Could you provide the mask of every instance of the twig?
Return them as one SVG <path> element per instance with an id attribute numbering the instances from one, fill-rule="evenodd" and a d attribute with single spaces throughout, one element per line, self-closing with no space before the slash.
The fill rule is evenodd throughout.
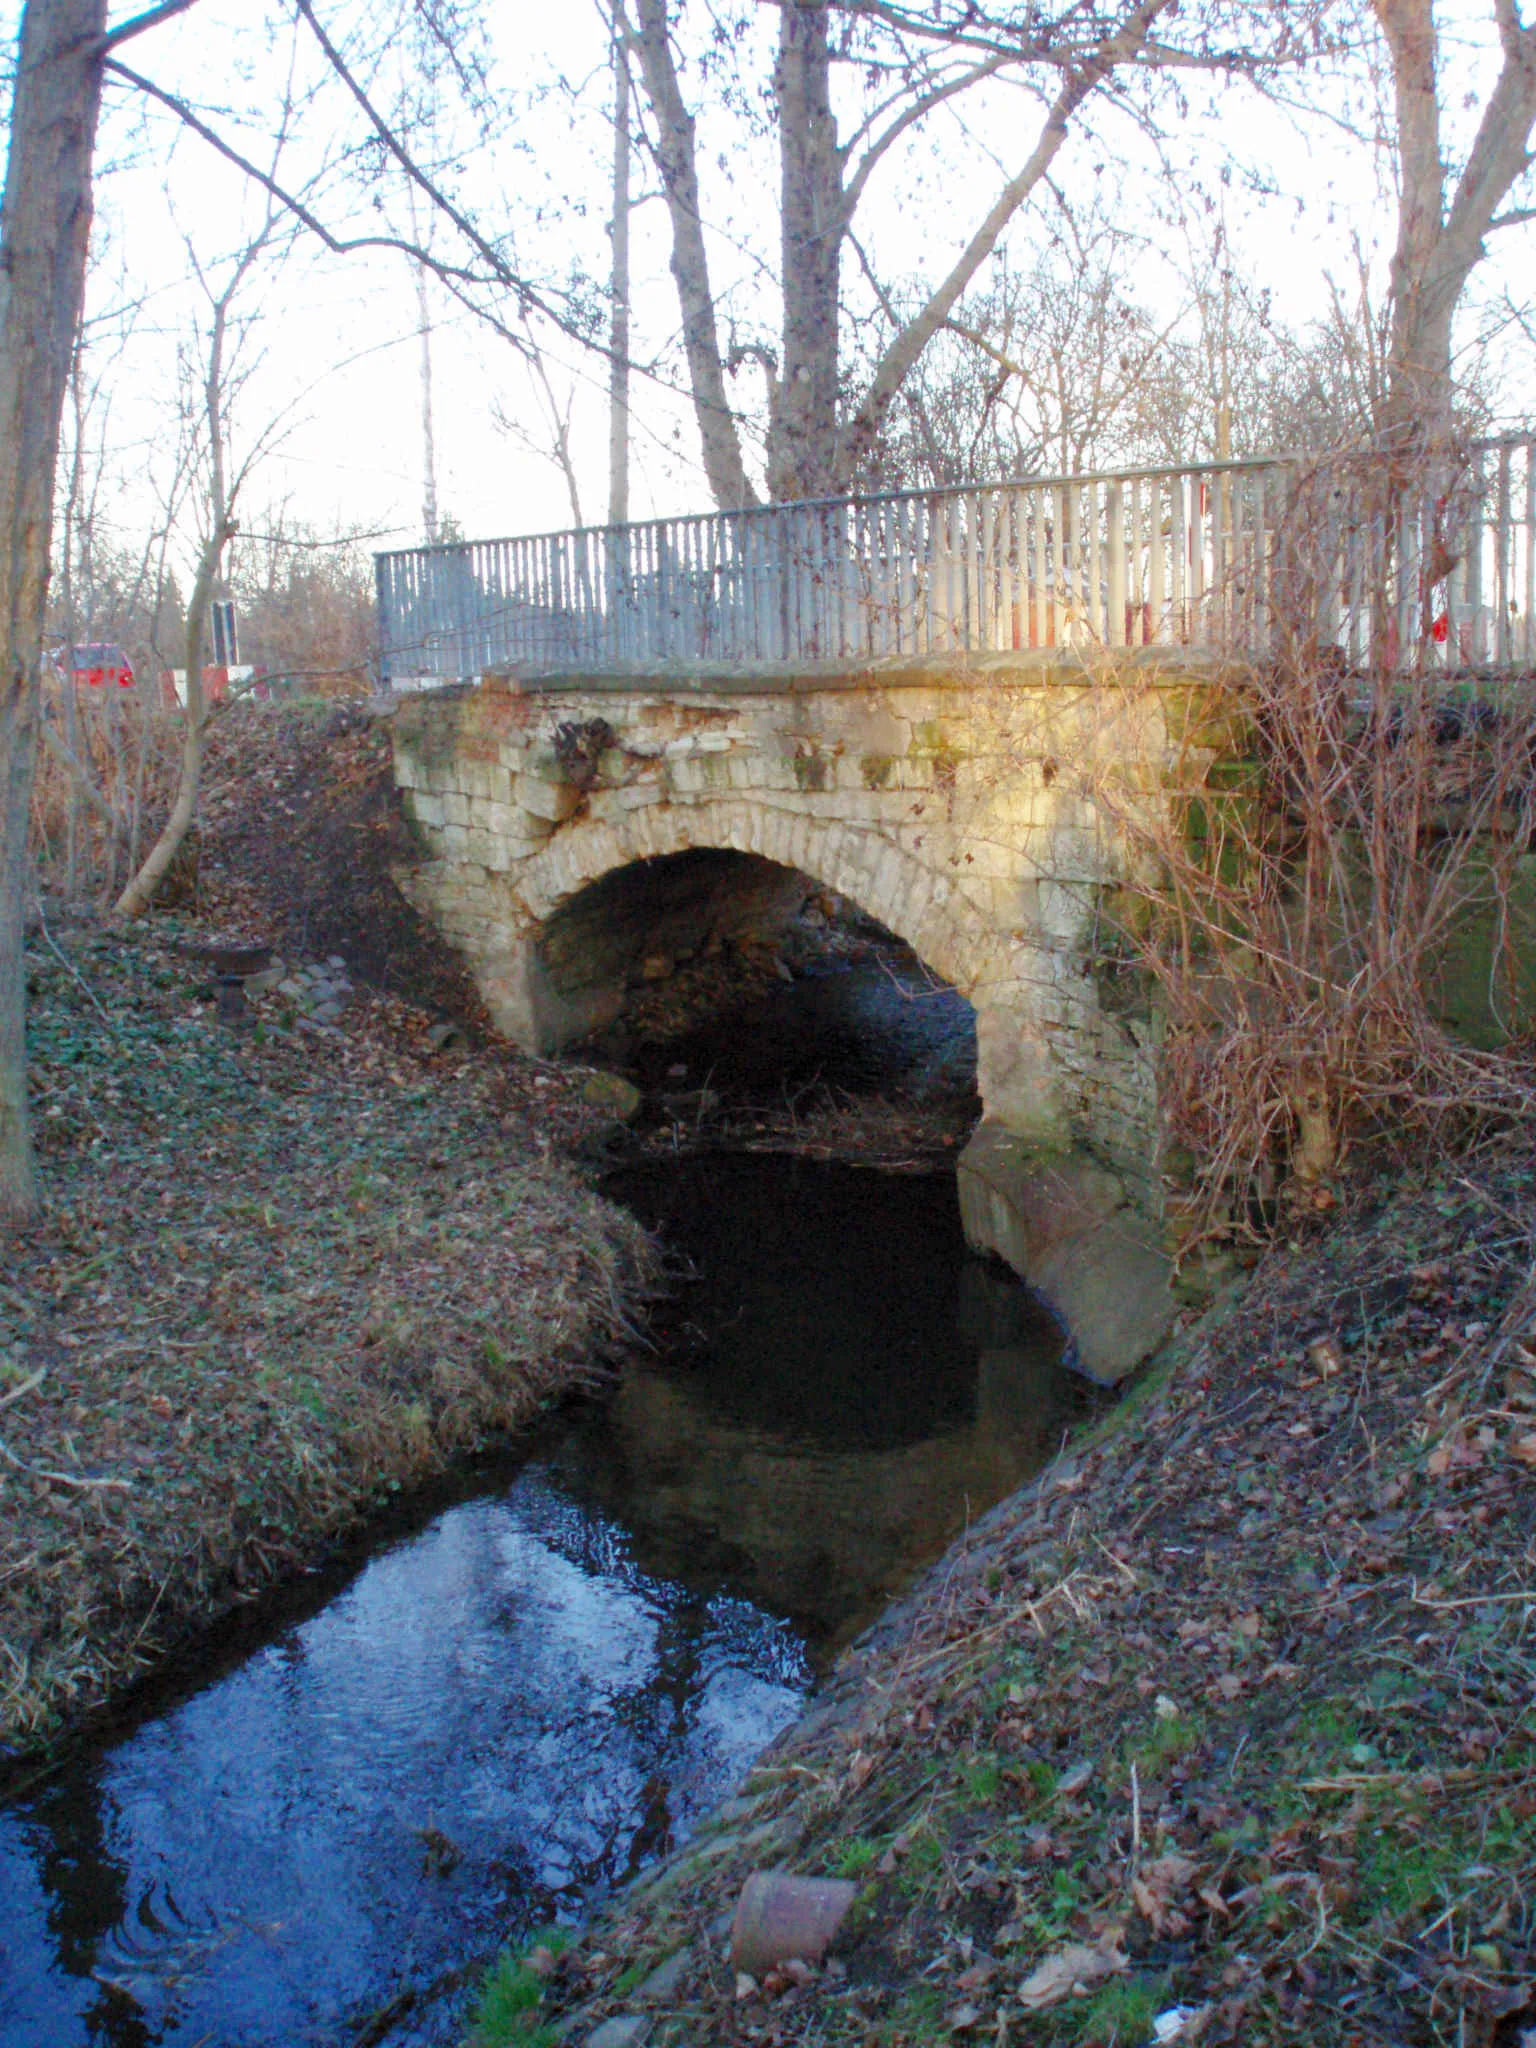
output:
<path id="1" fill-rule="evenodd" d="M 1132 1801 L 1131 1855 L 1129 1876 L 1133 1881 L 1138 1867 L 1141 1848 L 1141 1801 L 1138 1768 L 1136 1761 L 1132 1760 L 1130 1767 L 1130 1781 Z"/>
<path id="2" fill-rule="evenodd" d="M 1141 1584 L 1140 1576 L 1112 1551 L 1108 1547 L 1097 1535 L 1090 1532 L 1091 1540 L 1100 1551 L 1122 1572 L 1132 1585 L 1139 1588 Z"/>
<path id="3" fill-rule="evenodd" d="M 56 958 L 76 983 L 103 1021 L 115 1044 L 121 1044 L 111 1018 L 93 991 L 53 938 L 47 922 L 41 897 L 36 898 L 36 909 L 40 929 L 45 942 Z"/>
<path id="4" fill-rule="evenodd" d="M 94 1489 L 132 1490 L 133 1482 L 118 1478 L 97 1478 L 79 1477 L 31 1464 L 17 1455 L 0 1438 L 0 1455 L 15 1467 L 35 1477 L 64 1486 L 83 1490 Z"/>
<path id="5" fill-rule="evenodd" d="M 39 1368 L 28 1378 L 0 1398 L 0 1410 L 19 1400 L 40 1385 L 46 1375 L 46 1368 Z"/>
<path id="6" fill-rule="evenodd" d="M 1526 1590 L 1509 1593 L 1491 1593 L 1446 1599 L 1441 1599 L 1419 1594 L 1416 1578 L 1412 1585 L 1411 1597 L 1414 1605 L 1440 1610 L 1485 1606 L 1491 1604 L 1519 1603 L 1536 1604 L 1536 1591 Z"/>

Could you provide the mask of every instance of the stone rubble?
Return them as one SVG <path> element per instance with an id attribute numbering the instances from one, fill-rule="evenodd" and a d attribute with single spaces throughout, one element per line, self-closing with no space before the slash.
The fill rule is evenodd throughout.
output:
<path id="1" fill-rule="evenodd" d="M 276 956 L 269 968 L 244 980 L 247 998 L 261 998 L 275 994 L 284 999 L 301 1018 L 318 1025 L 339 1026 L 353 996 L 353 984 L 342 958 L 333 954 L 323 963 L 290 963 Z"/>

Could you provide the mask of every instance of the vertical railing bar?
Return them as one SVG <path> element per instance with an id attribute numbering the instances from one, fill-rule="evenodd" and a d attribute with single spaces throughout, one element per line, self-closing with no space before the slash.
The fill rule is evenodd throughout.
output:
<path id="1" fill-rule="evenodd" d="M 737 519 L 744 611 L 751 637 L 751 644 L 759 659 L 770 660 L 773 654 L 768 607 L 765 600 L 764 549 L 764 534 L 766 522 L 754 514 L 740 514 Z"/>
<path id="2" fill-rule="evenodd" d="M 784 615 L 788 624 L 788 644 L 784 649 L 784 656 L 790 662 L 800 662 L 805 656 L 805 564 L 801 539 L 801 513 L 798 506 L 786 506 L 780 517 L 784 522 L 784 550 L 791 574 L 791 599 Z"/>
<path id="3" fill-rule="evenodd" d="M 1030 510 L 1031 577 L 1030 582 L 1030 646 L 1041 650 L 1049 645 L 1047 603 L 1047 525 L 1045 492 L 1037 488 L 1029 492 Z"/>
<path id="4" fill-rule="evenodd" d="M 1417 669 L 1423 652 L 1420 643 L 1421 625 L 1418 600 L 1421 569 L 1420 541 L 1422 521 L 1421 494 L 1409 488 L 1397 491 L 1396 558 L 1396 588 L 1397 654 L 1399 666 Z"/>
<path id="5" fill-rule="evenodd" d="M 921 503 L 923 614 L 922 652 L 931 653 L 941 644 L 943 634 L 942 612 L 943 596 L 940 582 L 941 556 L 938 501 L 929 495 Z"/>
<path id="6" fill-rule="evenodd" d="M 892 622 L 895 639 L 895 653 L 914 652 L 914 632 L 916 616 L 916 582 L 913 566 L 910 506 L 905 498 L 895 505 L 896 523 L 895 562 L 896 605 Z"/>
<path id="7" fill-rule="evenodd" d="M 1194 623 L 1192 638 L 1197 644 L 1207 644 L 1211 637 L 1207 599 L 1206 546 L 1208 518 L 1206 472 L 1200 471 L 1192 476 L 1190 498 L 1191 541 L 1189 570 L 1191 612 Z"/>
<path id="8" fill-rule="evenodd" d="M 1253 632 L 1257 637 L 1257 651 L 1270 648 L 1274 618 L 1270 604 L 1270 580 L 1274 566 L 1270 554 L 1274 540 L 1274 464 L 1257 474 L 1253 542 Z"/>
<path id="9" fill-rule="evenodd" d="M 1126 567 L 1127 641 L 1133 647 L 1140 647 L 1145 640 L 1146 555 L 1144 545 L 1144 507 L 1149 494 L 1141 478 L 1132 478 L 1129 489 L 1128 516 L 1128 551 Z"/>
<path id="10" fill-rule="evenodd" d="M 1495 657 L 1500 666 L 1506 666 L 1513 655 L 1513 624 L 1509 615 L 1509 585 L 1513 576 L 1511 549 L 1513 545 L 1513 525 L 1509 503 L 1509 443 L 1499 449 L 1499 501 L 1497 505 L 1497 520 L 1499 527 L 1495 541 L 1495 601 L 1499 607 L 1495 645 Z"/>
<path id="11" fill-rule="evenodd" d="M 1014 494 L 1006 490 L 992 492 L 992 509 L 996 571 L 995 626 L 997 651 L 1011 651 L 1015 645 L 1014 614 L 1014 532 L 1016 505 Z"/>
<path id="12" fill-rule="evenodd" d="M 965 646 L 970 651 L 979 651 L 987 645 L 985 627 L 986 607 L 984 587 L 985 566 L 981 527 L 982 494 L 974 491 L 957 503 L 964 520 L 965 555 L 967 565 L 966 586 L 966 623 Z"/>
<path id="13" fill-rule="evenodd" d="M 895 609 L 888 600 L 887 588 L 893 561 L 892 539 L 893 507 L 883 501 L 871 506 L 868 524 L 865 582 L 869 612 L 871 643 L 879 658 L 893 654 L 890 628 Z"/>
<path id="14" fill-rule="evenodd" d="M 938 543 L 943 571 L 943 590 L 940 645 L 943 651 L 952 651 L 955 645 L 957 603 L 954 516 L 953 501 L 946 492 L 939 496 L 935 506 Z"/>

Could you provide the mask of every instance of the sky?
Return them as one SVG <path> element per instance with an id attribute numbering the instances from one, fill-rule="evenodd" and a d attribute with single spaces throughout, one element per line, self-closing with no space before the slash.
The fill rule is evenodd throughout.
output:
<path id="1" fill-rule="evenodd" d="M 421 538 L 423 486 L 418 292 L 413 265 L 392 250 L 334 257 L 300 234 L 258 260 L 232 304 L 232 354 L 241 383 L 229 411 L 244 525 L 256 531 L 296 521 L 324 535 L 349 530 L 376 547 L 412 546 Z M 216 291 L 264 213 L 261 192 L 172 116 L 115 82 L 104 111 L 83 371 L 83 478 L 103 523 L 131 548 L 175 507 L 171 556 L 184 565 L 194 541 L 196 495 L 178 463 L 201 361 L 210 287 Z M 1160 143 L 1108 107 L 1067 146 L 1057 180 L 1075 202 L 1089 194 L 1142 241 L 1128 286 L 1155 306 L 1179 303 L 1178 254 L 1221 224 L 1239 277 L 1272 292 L 1283 318 L 1298 327 L 1324 316 L 1333 289 L 1352 296 L 1362 261 L 1380 286 L 1393 225 L 1382 161 L 1357 132 L 1375 118 L 1369 89 L 1358 80 L 1331 89 L 1334 118 L 1296 115 L 1242 87 L 1191 86 L 1183 113 L 1164 108 Z M 509 241 L 519 270 L 558 289 L 576 270 L 600 278 L 605 268 L 611 131 L 606 29 L 592 0 L 501 0 L 485 11 L 484 43 L 463 42 L 495 85 L 499 113 L 488 129 L 462 109 L 420 115 L 415 144 L 463 206 Z M 429 280 L 438 508 L 465 534 L 483 538 L 573 525 L 567 487 L 551 459 L 538 388 L 512 345 Z M 1039 113 L 1016 91 L 992 87 L 952 103 L 887 160 L 859 217 L 860 241 L 885 279 L 940 276 L 1032 140 Z M 202 0 L 190 12 L 123 47 L 124 61 L 203 111 L 220 134 L 268 165 L 285 90 L 302 93 L 320 76 L 313 45 L 276 1 Z M 664 207 L 652 197 L 633 216 L 637 356 L 658 370 L 634 385 L 632 517 L 709 509 L 692 419 L 681 393 Z M 684 82 L 706 107 L 699 129 L 715 284 L 724 324 L 746 338 L 772 335 L 776 166 L 770 133 L 708 111 L 695 62 Z M 361 124 L 333 84 L 296 111 L 276 172 L 344 233 L 408 232 L 402 178 L 347 183 L 340 158 Z M 570 413 L 584 519 L 606 516 L 606 360 L 546 331 L 548 384 Z M 337 37 L 355 34 L 382 97 L 415 87 L 411 51 L 369 37 L 388 0 L 321 0 L 321 18 Z M 1449 97 L 1474 95 L 1487 66 L 1486 0 L 1459 0 L 1445 12 Z M 1536 228 L 1509 230 L 1479 282 L 1483 298 L 1530 291 Z M 1052 223 L 1050 198 L 1010 231 L 1010 259 L 1021 263 Z M 766 80 L 771 9 L 748 28 L 747 64 Z M 1517 404 L 1524 359 L 1510 353 L 1508 384 Z M 439 221 L 429 234 L 446 253 L 455 238 Z"/>

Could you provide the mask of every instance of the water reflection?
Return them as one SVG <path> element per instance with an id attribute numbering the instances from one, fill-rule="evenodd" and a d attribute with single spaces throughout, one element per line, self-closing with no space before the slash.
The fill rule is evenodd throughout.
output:
<path id="1" fill-rule="evenodd" d="M 345 2020 L 529 1923 L 574 1906 L 629 1874 L 716 1799 L 794 1711 L 809 1682 L 804 1647 L 791 1628 L 730 1595 L 658 1580 L 637 1565 L 624 1531 L 575 1506 L 538 1464 L 501 1499 L 470 1503 L 367 1567 L 343 1596 L 218 1683 L 143 1728 L 98 1763 L 0 1818 L 0 2038 L 8 2042 L 330 2042 Z M 454 1869 L 437 1875 L 439 1836 L 459 1854 Z"/>
<path id="2" fill-rule="evenodd" d="M 626 1519 L 648 1568 L 664 1574 L 706 1562 L 825 1645 L 841 1643 L 894 1596 L 967 1522 L 1045 1462 L 1086 1395 L 1061 1369 L 1062 1332 L 1010 1275 L 967 1254 L 949 1176 L 898 1176 L 794 1159 L 727 1156 L 671 1167 L 641 1166 L 612 1176 L 612 1192 L 696 1259 L 695 1276 L 674 1313 L 664 1362 L 629 1368 L 612 1407 L 571 1443 L 573 1489 Z"/>
<path id="3" fill-rule="evenodd" d="M 627 1372 L 612 1401 L 562 1422 L 511 1480 L 377 1554 L 320 1612 L 284 1628 L 236 1667 L 0 1815 L 0 2041 L 9 2046 L 220 2044 L 220 2048 L 338 2042 L 404 1985 L 423 1986 L 544 1918 L 573 1915 L 663 1850 L 723 1795 L 806 1696 L 816 1658 L 875 1612 L 962 1525 L 1043 1459 L 1084 1391 L 1055 1366 L 1061 1337 L 1018 1287 L 965 1256 L 951 1184 L 768 1159 L 698 1161 L 627 1175 L 618 1191 L 697 1263 L 698 1279 L 682 1293 L 660 1356 Z M 457 2039 L 457 2004 L 428 2001 L 387 2037 L 395 2046 Z"/>

